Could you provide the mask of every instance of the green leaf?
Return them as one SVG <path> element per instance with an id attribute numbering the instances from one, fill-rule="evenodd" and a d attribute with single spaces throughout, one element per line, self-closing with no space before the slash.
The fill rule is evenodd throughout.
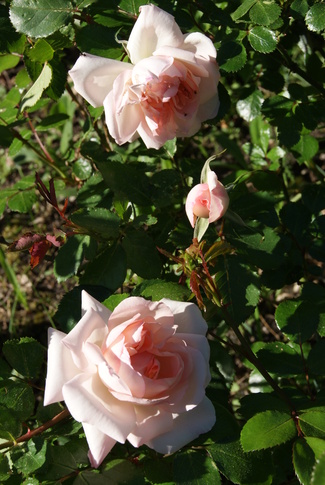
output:
<path id="1" fill-rule="evenodd" d="M 124 164 L 114 161 L 109 161 L 101 162 L 95 161 L 100 171 L 107 186 L 114 191 L 114 195 L 118 198 L 120 197 L 139 205 L 146 205 L 151 204 L 151 194 L 153 188 L 145 172 L 145 164 L 138 163 L 136 164 Z"/>
<path id="2" fill-rule="evenodd" d="M 75 235 L 67 239 L 69 240 L 59 249 L 54 262 L 54 273 L 58 282 L 66 281 L 69 278 L 76 274 L 86 255 L 90 251 L 90 255 L 94 255 L 97 246 L 95 241 L 88 236 L 80 235 Z"/>
<path id="3" fill-rule="evenodd" d="M 76 469 L 79 468 L 75 458 L 66 446 L 52 446 L 48 447 L 47 460 L 46 467 L 47 465 L 46 476 L 46 480 L 58 480 L 63 477 L 72 473 L 74 474 Z"/>
<path id="4" fill-rule="evenodd" d="M 238 423 L 233 414 L 226 408 L 218 403 L 214 403 L 216 414 L 216 422 L 209 435 L 207 442 L 212 444 L 219 443 L 223 443 L 239 439 L 240 433 L 240 428 Z"/>
<path id="5" fill-rule="evenodd" d="M 297 433 L 296 427 L 290 414 L 277 411 L 266 411 L 253 416 L 244 426 L 241 433 L 241 441 L 244 451 L 249 451 L 260 450 L 273 447 L 281 444 L 295 437 Z"/>
<path id="6" fill-rule="evenodd" d="M 240 401 L 240 414 L 247 420 L 251 418 L 256 414 L 260 413 L 267 410 L 273 410 L 286 412 L 288 408 L 286 403 L 281 400 L 273 393 L 255 393 L 257 392 L 246 395 Z M 254 368 L 252 364 L 251 363 L 251 367 Z"/>
<path id="7" fill-rule="evenodd" d="M 317 341 L 315 345 L 312 348 L 308 356 L 307 363 L 307 367 L 310 373 L 316 375 L 325 375 L 325 361 L 324 357 L 325 353 L 325 339 L 320 339 L 322 340 Z"/>
<path id="8" fill-rule="evenodd" d="M 297 343 L 304 342 L 310 338 L 316 331 L 319 323 L 319 308 L 311 302 L 296 299 L 294 300 L 289 300 L 281 302 L 277 308 L 275 314 L 275 319 L 277 324 L 283 333 L 289 337 L 293 341 Z"/>
<path id="9" fill-rule="evenodd" d="M 35 82 L 22 99 L 20 107 L 20 111 L 22 112 L 29 108 L 34 106 L 41 97 L 46 88 L 50 85 L 52 77 L 52 71 L 51 67 L 47 64 L 45 64 L 39 76 Z"/>
<path id="10" fill-rule="evenodd" d="M 298 143 L 300 139 L 300 134 L 302 127 L 300 120 L 294 115 L 292 113 L 288 113 L 281 119 L 277 121 L 278 132 L 278 136 L 279 142 L 289 148 Z"/>
<path id="11" fill-rule="evenodd" d="M 63 124 L 69 119 L 68 115 L 63 113 L 60 113 L 56 114 L 50 115 L 40 121 L 37 125 L 37 131 L 44 131 L 61 126 Z"/>
<path id="12" fill-rule="evenodd" d="M 315 456 L 317 460 L 320 458 L 323 453 L 325 453 L 325 440 L 319 439 L 321 438 L 310 437 L 306 436 L 305 439 L 308 444 L 314 453 Z"/>
<path id="13" fill-rule="evenodd" d="M 30 386 L 23 382 L 8 380 L 0 381 L 0 404 L 8 409 L 13 412 L 15 417 L 17 417 L 22 421 L 24 421 L 30 417 L 34 410 L 35 403 L 34 394 Z"/>
<path id="14" fill-rule="evenodd" d="M 3 453 L 0 456 L 0 481 L 1 479 L 4 483 L 10 476 L 10 467 L 9 465 L 7 456 Z"/>
<path id="15" fill-rule="evenodd" d="M 325 186 L 323 185 L 310 184 L 305 186 L 302 192 L 302 198 L 303 202 L 308 208 L 312 214 L 317 215 L 325 208 Z M 325 298 L 325 290 L 323 290 L 323 298 Z"/>
<path id="16" fill-rule="evenodd" d="M 285 248 L 280 236 L 270 227 L 266 227 L 262 234 L 249 232 L 240 237 L 235 236 L 233 244 L 240 253 L 245 255 L 245 259 L 247 258 L 250 263 L 264 269 L 272 269 L 283 261 Z M 249 204 L 252 204 L 252 208 L 255 213 L 255 218 L 259 203 L 261 208 L 264 201 L 263 201 L 261 192 L 255 201 L 252 192 L 249 196 L 249 201 L 246 199 L 239 199 L 240 203 L 245 206 L 245 210 L 248 211 L 250 207 Z M 268 210 L 268 202 L 265 205 L 265 210 Z"/>
<path id="17" fill-rule="evenodd" d="M 7 408 L 0 403 L 0 438 L 7 440 L 12 440 L 17 437 L 21 435 L 22 430 L 22 426 L 21 421 L 13 410 Z M 0 391 L 1 393 L 1 388 Z"/>
<path id="18" fill-rule="evenodd" d="M 302 485 L 309 485 L 314 464 L 315 464 L 315 456 L 312 450 L 303 438 L 299 438 L 295 442 L 293 446 L 293 461 L 295 472 L 299 480 Z"/>
<path id="19" fill-rule="evenodd" d="M 198 217 L 195 223 L 194 229 L 193 238 L 197 238 L 199 242 L 202 239 L 209 226 L 209 220 L 208 218 L 204 218 Z"/>
<path id="20" fill-rule="evenodd" d="M 261 107 L 264 99 L 262 93 L 258 90 L 256 90 L 247 97 L 238 101 L 236 105 L 237 110 L 240 116 L 247 121 L 250 122 L 254 119 L 259 115 L 261 111 Z"/>
<path id="21" fill-rule="evenodd" d="M 228 310 L 238 324 L 242 323 L 253 311 L 259 299 L 259 284 L 257 276 L 253 272 L 248 270 L 244 265 L 240 263 L 238 256 L 231 255 L 229 256 L 224 256 L 222 261 L 221 257 L 217 268 L 219 270 L 216 275 L 216 282 L 221 293 L 223 303 L 228 305 Z"/>
<path id="22" fill-rule="evenodd" d="M 119 303 L 120 303 L 125 299 L 129 297 L 129 294 L 125 293 L 121 294 L 115 294 L 110 296 L 105 300 L 102 302 L 109 310 L 113 311 Z"/>
<path id="23" fill-rule="evenodd" d="M 148 280 L 141 283 L 133 290 L 132 295 L 135 296 L 141 296 L 145 298 L 149 298 L 155 301 L 159 301 L 163 298 L 167 298 L 178 301 L 185 301 L 189 299 L 191 295 L 190 290 L 185 286 L 183 286 L 174 282 L 170 282 L 158 279 L 154 279 L 152 280 Z"/>
<path id="24" fill-rule="evenodd" d="M 77 45 L 80 51 L 107 58 L 118 59 L 122 54 L 122 50 L 120 46 L 116 41 L 116 28 L 108 28 L 104 26 L 96 24 L 89 24 L 77 31 L 76 40 Z"/>
<path id="25" fill-rule="evenodd" d="M 243 451 L 239 440 L 233 441 L 227 441 L 227 437 L 223 443 L 217 443 L 209 446 L 209 452 L 212 456 L 219 470 L 231 483 L 238 484 L 266 484 L 271 484 L 269 480 L 272 473 L 272 458 L 268 451 L 250 453 L 246 453 Z"/>
<path id="26" fill-rule="evenodd" d="M 17 65 L 20 59 L 20 57 L 16 55 L 8 54 L 4 55 L 0 54 L 0 73 L 3 71 L 13 68 Z"/>
<path id="27" fill-rule="evenodd" d="M 158 277 L 160 275 L 161 267 L 161 262 L 159 254 L 151 237 L 144 231 L 139 231 L 129 230 L 126 234 L 122 242 L 122 244 L 127 256 L 127 264 L 130 269 L 143 278 L 149 279 Z"/>
<path id="28" fill-rule="evenodd" d="M 299 416 L 299 423 L 302 430 L 307 436 L 317 437 L 318 438 L 325 439 L 325 412 L 315 411 L 309 411 L 304 413 Z"/>
<path id="29" fill-rule="evenodd" d="M 277 374 L 280 376 L 293 376 L 301 374 L 304 374 L 303 362 L 300 354 L 299 354 L 292 348 L 288 345 L 282 342 L 265 343 L 262 348 L 257 353 L 258 357 L 269 372 Z"/>
<path id="30" fill-rule="evenodd" d="M 325 29 L 325 5 L 322 1 L 318 3 L 314 4 L 308 11 L 305 18 L 306 24 L 309 30 L 316 32 L 320 32 Z"/>
<path id="31" fill-rule="evenodd" d="M 258 0 L 244 0 L 241 4 L 231 15 L 232 19 L 235 21 L 236 21 L 245 15 L 249 10 L 256 2 Z"/>
<path id="32" fill-rule="evenodd" d="M 66 24 L 73 14 L 74 8 L 71 2 L 67 0 L 56 0 L 53 2 L 50 0 L 14 0 L 11 2 L 10 13 L 10 20 L 17 31 L 36 38 L 48 36 Z"/>
<path id="33" fill-rule="evenodd" d="M 11 210 L 23 213 L 26 213 L 30 211 L 37 200 L 37 196 L 35 192 L 26 190 L 24 191 L 20 191 L 9 197 L 8 201 L 8 205 Z"/>
<path id="34" fill-rule="evenodd" d="M 296 202 L 289 202 L 288 204 L 284 205 L 280 212 L 280 217 L 282 222 L 289 230 L 292 235 L 304 245 L 306 238 L 306 231 L 311 221 L 311 216 L 310 212 L 306 206 L 300 201 Z"/>
<path id="35" fill-rule="evenodd" d="M 119 232 L 120 218 L 114 213 L 104 208 L 89 208 L 91 209 L 84 208 L 86 209 L 81 209 L 73 213 L 70 218 L 72 222 L 84 229 L 88 231 L 92 234 L 98 235 L 104 238 L 118 238 Z"/>
<path id="36" fill-rule="evenodd" d="M 137 16 L 139 13 L 139 8 L 142 4 L 143 6 L 143 0 L 121 0 L 121 2 L 119 2 L 119 6 L 121 10 L 131 13 L 133 15 Z"/>
<path id="37" fill-rule="evenodd" d="M 207 454 L 204 450 L 187 450 L 176 455 L 173 464 L 174 476 L 175 484 L 180 485 L 221 485 L 221 478 L 217 468 L 214 462 Z"/>
<path id="38" fill-rule="evenodd" d="M 312 479 L 310 485 L 323 485 L 324 481 L 325 471 L 325 452 L 319 459 L 317 462 L 313 472 Z"/>
<path id="39" fill-rule="evenodd" d="M 126 256 L 124 249 L 119 243 L 115 245 L 107 248 L 92 261 L 87 264 L 84 275 L 80 278 L 80 283 L 84 285 L 99 285 L 107 288 L 114 292 L 118 288 L 123 284 L 126 274 L 127 269 Z"/>
<path id="40" fill-rule="evenodd" d="M 53 49 L 47 41 L 43 39 L 39 39 L 35 44 L 28 52 L 27 54 L 30 59 L 35 62 L 38 62 L 42 64 L 52 59 L 53 57 L 54 51 Z"/>
<path id="41" fill-rule="evenodd" d="M 73 165 L 73 172 L 76 177 L 81 180 L 85 180 L 87 179 L 91 176 L 92 172 L 92 166 L 89 161 L 83 158 L 79 158 Z"/>
<path id="42" fill-rule="evenodd" d="M 273 1 L 263 0 L 258 0 L 255 4 L 251 9 L 249 13 L 251 21 L 257 24 L 262 25 L 269 25 L 277 20 L 281 13 L 281 9 L 279 5 Z"/>
<path id="43" fill-rule="evenodd" d="M 304 18 L 309 8 L 307 0 L 294 0 L 290 6 L 290 10 L 292 13 L 294 18 Z"/>
<path id="44" fill-rule="evenodd" d="M 34 472 L 38 469 L 45 463 L 46 459 L 47 441 L 45 441 L 41 438 L 35 438 L 28 441 L 27 446 L 27 450 L 19 459 L 15 461 L 15 466 L 19 472 L 26 476 Z"/>
<path id="45" fill-rule="evenodd" d="M 271 130 L 271 126 L 264 120 L 262 116 L 256 116 L 250 123 L 249 127 L 252 140 L 252 143 L 261 147 L 264 153 L 267 152 L 271 136 L 272 136 Z M 273 177 L 273 180 L 275 180 L 274 176 L 269 173 L 265 174 L 268 177 Z M 278 147 L 274 147 L 273 150 L 282 150 Z M 266 155 L 270 158 L 270 152 Z M 258 107 L 259 111 L 260 111 L 261 106 Z M 267 190 L 266 186 L 263 190 Z M 264 173 L 263 171 L 259 174 Z"/>
<path id="46" fill-rule="evenodd" d="M 297 156 L 299 163 L 307 162 L 311 160 L 317 153 L 319 149 L 319 144 L 315 137 L 311 135 L 307 134 L 302 134 L 298 143 L 292 147 L 292 152 L 298 152 Z"/>
<path id="47" fill-rule="evenodd" d="M 36 378 L 40 372 L 44 357 L 44 351 L 42 345 L 34 339 L 30 337 L 24 337 L 19 340 L 7 340 L 3 346 L 3 353 L 10 365 L 22 375 L 29 378 Z"/>
<path id="48" fill-rule="evenodd" d="M 259 27 L 254 27 L 249 31 L 248 35 L 248 39 L 250 43 L 254 50 L 258 52 L 265 53 L 269 53 L 275 50 L 277 43 L 277 38 L 275 32 L 262 26 L 257 26 Z"/>
<path id="49" fill-rule="evenodd" d="M 102 177 L 100 173 L 96 172 L 84 183 L 82 187 L 79 191 L 76 200 L 78 207 L 84 207 L 84 206 L 88 208 L 99 205 L 106 205 L 105 200 L 110 208 L 112 204 L 112 196 L 109 189 L 104 182 Z"/>
<path id="50" fill-rule="evenodd" d="M 14 138 L 13 135 L 8 127 L 0 125 L 0 133 L 1 143 L 2 147 L 4 147 L 8 148 L 11 144 Z"/>
<path id="51" fill-rule="evenodd" d="M 223 43 L 222 43 L 218 52 L 218 62 L 221 69 L 227 72 L 234 72 L 238 71 L 243 68 L 245 64 L 247 59 L 247 55 L 245 47 L 241 43 L 233 41 L 228 41 Z"/>

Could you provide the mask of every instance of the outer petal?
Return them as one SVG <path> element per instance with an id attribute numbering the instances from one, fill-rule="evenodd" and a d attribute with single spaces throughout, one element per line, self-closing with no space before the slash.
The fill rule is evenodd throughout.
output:
<path id="1" fill-rule="evenodd" d="M 135 415 L 133 406 L 128 403 L 119 401 L 114 398 L 96 375 L 80 374 L 63 386 L 63 392 L 64 399 L 68 408 L 74 419 L 80 422 L 90 424 L 96 427 L 113 439 L 123 444 L 128 434 L 133 431 L 135 424 Z"/>
<path id="2" fill-rule="evenodd" d="M 219 107 L 219 100 L 217 87 L 219 82 L 220 75 L 218 66 L 215 61 L 211 62 L 204 62 L 204 66 L 208 73 L 208 77 L 202 77 L 199 88 L 200 104 L 199 110 L 197 115 L 201 122 L 215 117 L 218 111 Z"/>
<path id="3" fill-rule="evenodd" d="M 185 34 L 183 43 L 181 47 L 183 49 L 189 50 L 189 51 L 194 53 L 196 56 L 205 58 L 206 59 L 212 58 L 216 58 L 216 50 L 211 40 L 202 33 L 195 32 L 193 33 Z"/>
<path id="4" fill-rule="evenodd" d="M 112 312 L 106 307 L 94 298 L 84 290 L 83 289 L 81 294 L 82 310 L 82 315 L 84 315 L 85 314 L 87 310 L 91 308 L 101 315 L 102 319 L 103 317 L 104 322 L 107 322 Z"/>
<path id="5" fill-rule="evenodd" d="M 127 439 L 133 446 L 138 447 L 146 443 L 153 438 L 173 428 L 173 415 L 169 412 L 164 412 L 159 409 L 159 407 L 154 408 L 149 406 L 135 406 L 136 416 L 136 429 L 132 433 L 128 435 Z"/>
<path id="6" fill-rule="evenodd" d="M 127 48 L 132 63 L 135 64 L 141 60 L 152 55 L 155 50 L 162 46 L 172 46 L 177 47 L 181 45 L 184 37 L 173 16 L 153 5 L 145 5 L 140 8 L 140 14 L 133 28 L 128 41 Z"/>
<path id="7" fill-rule="evenodd" d="M 195 304 L 187 302 L 183 302 L 175 301 L 167 299 L 160 300 L 167 305 L 172 311 L 174 315 L 175 323 L 178 326 L 176 335 L 179 333 L 199 334 L 204 335 L 206 334 L 208 327 L 206 322 L 202 316 L 201 312 Z"/>
<path id="8" fill-rule="evenodd" d="M 174 419 L 174 424 L 171 430 L 147 442 L 146 445 L 158 452 L 165 454 L 173 453 L 199 436 L 200 434 L 208 432 L 213 426 L 215 422 L 215 410 L 210 400 L 205 397 L 200 404 L 190 411 L 177 415 L 173 415 Z"/>
<path id="9" fill-rule="evenodd" d="M 67 335 L 64 333 L 49 327 L 48 332 L 48 338 L 49 342 L 48 349 L 48 363 L 44 399 L 44 405 L 48 405 L 55 402 L 62 401 L 63 399 L 62 389 L 63 385 L 79 373 L 79 370 L 75 365 L 72 358 L 71 353 L 62 343 L 62 339 Z"/>
<path id="10" fill-rule="evenodd" d="M 213 222 L 219 219 L 224 215 L 228 208 L 229 202 L 229 197 L 227 191 L 223 185 L 218 179 L 216 175 L 213 171 L 208 171 L 208 183 L 210 191 L 211 197 L 211 202 L 210 211 L 209 222 Z"/>
<path id="11" fill-rule="evenodd" d="M 161 136 L 157 135 L 153 135 L 153 134 L 148 125 L 146 121 L 144 120 L 139 126 L 137 132 L 138 130 L 139 135 L 148 149 L 152 148 L 157 149 L 158 149 L 165 144 L 164 143 L 168 140 L 168 138 L 164 132 Z"/>
<path id="12" fill-rule="evenodd" d="M 116 441 L 100 431 L 99 429 L 94 426 L 90 425 L 86 423 L 82 423 L 86 437 L 89 447 L 88 455 L 91 465 L 96 468 L 100 465 L 106 456 L 115 445 Z"/>
<path id="13" fill-rule="evenodd" d="M 96 343 L 100 346 L 107 336 L 108 330 L 107 326 L 100 314 L 91 308 L 84 314 L 84 315 L 75 327 L 64 338 L 63 342 L 66 347 L 70 349 L 75 363 L 79 369 L 85 371 L 96 372 L 96 369 L 94 365 L 90 364 L 84 352 L 84 344 L 88 341 L 92 343 Z"/>
<path id="14" fill-rule="evenodd" d="M 115 60 L 100 57 L 89 54 L 82 54 L 79 58 L 72 69 L 69 72 L 74 84 L 76 91 L 86 99 L 92 106 L 97 107 L 102 106 L 105 98 L 112 88 L 114 81 L 120 73 L 131 68 L 130 64 Z"/>

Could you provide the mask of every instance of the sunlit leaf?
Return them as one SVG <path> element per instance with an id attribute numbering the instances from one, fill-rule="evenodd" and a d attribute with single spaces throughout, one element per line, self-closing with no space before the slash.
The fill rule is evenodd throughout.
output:
<path id="1" fill-rule="evenodd" d="M 254 27 L 249 31 L 248 38 L 250 43 L 254 50 L 258 52 L 265 53 L 269 53 L 275 50 L 277 43 L 277 38 L 275 32 L 263 26 L 257 26 L 259 27 Z"/>
<path id="2" fill-rule="evenodd" d="M 27 92 L 22 99 L 20 110 L 23 111 L 29 108 L 34 106 L 41 97 L 45 89 L 50 85 L 52 77 L 52 71 L 51 67 L 47 64 L 45 64 L 39 76 L 35 82 L 32 86 Z"/>
<path id="3" fill-rule="evenodd" d="M 12 23 L 17 31 L 33 37 L 46 37 L 65 25 L 72 15 L 73 11 L 73 6 L 71 2 L 67 0 L 56 0 L 54 3 L 50 0 L 14 0 L 11 2 L 10 13 L 10 18 Z"/>
<path id="4" fill-rule="evenodd" d="M 297 432 L 295 425 L 289 413 L 280 412 L 278 411 L 267 411 L 254 415 L 244 426 L 241 433 L 241 443 L 245 451 L 251 451 L 269 448 L 282 444 L 296 436 Z"/>
<path id="5" fill-rule="evenodd" d="M 318 3 L 314 4 L 308 11 L 305 18 L 306 24 L 308 28 L 312 31 L 319 32 L 325 29 L 325 5 L 322 1 Z"/>

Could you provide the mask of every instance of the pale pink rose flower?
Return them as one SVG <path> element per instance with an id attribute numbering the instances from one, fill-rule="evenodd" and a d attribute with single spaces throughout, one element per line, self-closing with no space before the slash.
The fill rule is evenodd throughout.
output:
<path id="1" fill-rule="evenodd" d="M 213 171 L 209 170 L 207 176 L 207 183 L 202 183 L 194 186 L 188 194 L 186 201 L 185 208 L 187 216 L 193 228 L 198 217 L 208 219 L 209 223 L 213 222 L 221 218 L 227 210 L 229 205 L 229 196 L 224 186 L 218 179 L 217 175 Z"/>
<path id="2" fill-rule="evenodd" d="M 159 148 L 167 141 L 176 137 L 190 137 L 199 130 L 202 122 L 216 116 L 219 106 L 217 87 L 220 75 L 216 59 L 216 51 L 211 40 L 201 33 L 183 34 L 172 16 L 154 5 L 144 5 L 130 35 L 127 45 L 127 50 L 131 64 L 87 54 L 81 55 L 70 72 L 76 90 L 94 107 L 104 106 L 107 126 L 111 135 L 120 145 L 134 140 L 140 136 L 148 148 Z"/>
<path id="3" fill-rule="evenodd" d="M 92 466 L 98 467 L 117 441 L 123 444 L 127 439 L 135 448 L 145 444 L 160 453 L 172 453 L 202 434 L 210 430 L 215 422 L 215 412 L 212 404 L 205 394 L 205 390 L 210 380 L 209 363 L 209 345 L 206 337 L 207 325 L 196 305 L 164 299 L 158 302 L 152 302 L 139 297 L 130 297 L 124 300 L 112 312 L 84 291 L 82 297 L 83 317 L 68 334 L 49 328 L 48 367 L 44 400 L 45 405 L 64 400 L 73 418 L 82 423 L 89 447 L 89 458 Z"/>

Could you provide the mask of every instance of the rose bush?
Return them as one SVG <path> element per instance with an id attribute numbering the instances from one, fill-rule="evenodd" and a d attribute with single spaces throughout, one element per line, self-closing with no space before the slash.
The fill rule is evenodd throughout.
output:
<path id="1" fill-rule="evenodd" d="M 193 228 L 197 218 L 203 218 L 208 219 L 209 224 L 219 219 L 224 215 L 228 208 L 229 202 L 229 196 L 224 186 L 218 179 L 217 175 L 210 168 L 207 172 L 207 183 L 201 183 L 194 186 L 188 194 L 185 206 L 187 216 Z"/>
<path id="2" fill-rule="evenodd" d="M 73 417 L 82 424 L 89 446 L 89 458 L 92 465 L 97 468 L 117 441 L 123 443 L 127 439 L 133 446 L 138 447 L 144 444 L 161 453 L 174 452 L 201 434 L 210 430 L 215 422 L 214 407 L 205 395 L 205 389 L 210 379 L 209 366 L 209 345 L 205 336 L 207 326 L 197 306 L 191 303 L 183 303 L 165 299 L 158 302 L 151 302 L 139 297 L 130 297 L 122 301 L 112 312 L 84 291 L 82 297 L 83 316 L 69 334 L 50 328 L 49 333 L 48 366 L 44 401 L 45 405 L 64 400 Z"/>
<path id="3" fill-rule="evenodd" d="M 219 78 L 219 72 L 216 60 L 216 51 L 211 40 L 201 33 L 191 33 L 184 35 L 172 16 L 152 4 L 140 7 L 140 13 L 127 43 L 127 50 L 131 63 L 108 59 L 88 54 L 81 55 L 70 72 L 76 90 L 94 107 L 104 106 L 107 126 L 112 137 L 120 144 L 132 141 L 140 136 L 148 148 L 159 148 L 168 140 L 178 137 L 190 137 L 198 131 L 203 121 L 214 118 L 218 111 L 219 103 L 217 89 Z"/>

